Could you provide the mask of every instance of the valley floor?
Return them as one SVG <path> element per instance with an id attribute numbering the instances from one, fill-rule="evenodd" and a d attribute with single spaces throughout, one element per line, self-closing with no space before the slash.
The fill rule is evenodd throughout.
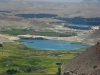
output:
<path id="1" fill-rule="evenodd" d="M 74 51 L 52 51 L 38 50 L 29 48 L 18 43 L 4 43 L 2 48 L 1 46 L 0 49 L 0 75 L 8 75 L 9 73 L 9 69 L 11 74 L 12 70 L 11 72 L 12 69 L 18 71 L 16 72 L 14 71 L 13 75 L 56 75 L 58 73 L 58 69 L 61 63 L 62 64 L 68 62 L 75 57 L 80 53 L 82 52 L 82 50 Z"/>

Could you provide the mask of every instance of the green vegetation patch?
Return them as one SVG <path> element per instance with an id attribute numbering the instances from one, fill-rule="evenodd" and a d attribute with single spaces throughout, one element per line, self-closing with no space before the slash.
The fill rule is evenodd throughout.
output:
<path id="1" fill-rule="evenodd" d="M 14 35 L 27 34 L 33 34 L 34 30 L 21 29 L 11 29 L 9 30 L 1 30 L 0 33 L 5 34 Z"/>
<path id="2" fill-rule="evenodd" d="M 78 51 L 52 51 L 38 50 L 29 48 L 21 44 L 17 43 L 4 43 L 2 48 L 0 48 L 0 75 L 9 75 L 9 73 L 15 75 L 57 75 L 58 71 L 59 65 L 57 65 L 57 63 L 61 63 L 62 64 L 68 62 L 73 58 L 77 56 L 77 53 L 70 53 L 73 52 L 80 52 Z"/>
<path id="3" fill-rule="evenodd" d="M 23 35 L 27 34 L 34 35 L 47 36 L 61 37 L 65 37 L 76 36 L 77 34 L 73 32 L 63 33 L 51 31 L 35 31 L 32 29 L 26 30 L 28 29 L 13 29 L 13 28 L 9 30 L 0 30 L 0 33 L 3 34 L 16 35 Z"/>

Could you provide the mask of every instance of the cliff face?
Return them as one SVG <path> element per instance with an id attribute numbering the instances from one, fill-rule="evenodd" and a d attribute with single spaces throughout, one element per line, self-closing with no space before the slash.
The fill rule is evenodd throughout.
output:
<path id="1" fill-rule="evenodd" d="M 88 49 L 84 52 L 82 53 L 78 56 L 68 63 L 62 65 L 61 69 L 62 71 L 61 70 L 62 74 L 63 75 L 100 75 L 100 44 L 99 41 L 96 45 Z"/>

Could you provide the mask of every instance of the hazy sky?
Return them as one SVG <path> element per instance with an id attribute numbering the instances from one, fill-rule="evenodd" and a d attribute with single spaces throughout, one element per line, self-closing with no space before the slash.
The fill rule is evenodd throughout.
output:
<path id="1" fill-rule="evenodd" d="M 52 2 L 80 2 L 84 0 L 33 0 L 36 1 L 41 1 Z"/>

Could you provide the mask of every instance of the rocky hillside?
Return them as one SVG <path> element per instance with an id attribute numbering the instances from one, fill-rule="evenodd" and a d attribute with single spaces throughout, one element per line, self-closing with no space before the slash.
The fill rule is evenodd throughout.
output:
<path id="1" fill-rule="evenodd" d="M 81 42 L 93 45 L 94 44 L 99 41 L 100 41 L 100 29 L 99 29 L 97 30 L 96 30 L 90 34 L 87 34 L 85 37 L 84 39 L 83 37 L 83 41 Z"/>
<path id="2" fill-rule="evenodd" d="M 100 38 L 100 29 L 97 30 L 90 35 L 89 38 L 91 38 L 95 39 L 96 37 L 96 39 L 99 38 Z"/>
<path id="3" fill-rule="evenodd" d="M 67 64 L 63 64 L 61 69 L 62 71 L 62 75 L 100 75 L 100 43 L 99 41 L 96 45 L 88 49 L 84 52 L 82 53 L 78 56 L 68 63 Z"/>

